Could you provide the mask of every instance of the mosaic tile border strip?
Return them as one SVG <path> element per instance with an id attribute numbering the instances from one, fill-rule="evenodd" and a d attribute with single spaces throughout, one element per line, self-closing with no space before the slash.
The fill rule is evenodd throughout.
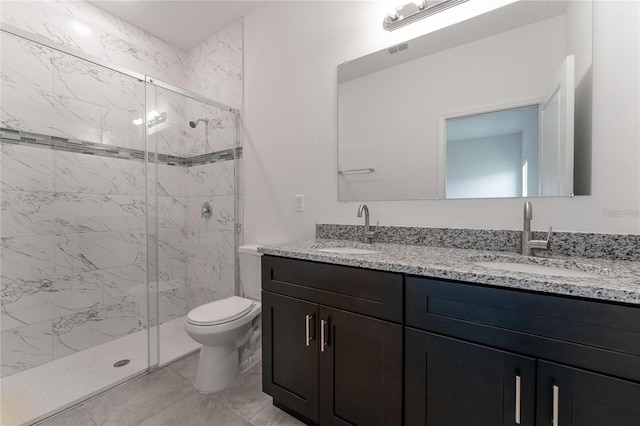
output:
<path id="1" fill-rule="evenodd" d="M 7 144 L 29 146 L 60 151 L 131 160 L 144 161 L 145 157 L 145 152 L 141 150 L 64 138 L 5 128 L 0 128 L 0 143 Z M 157 163 L 185 167 L 234 160 L 234 148 L 224 150 L 192 157 L 181 157 L 164 154 L 157 155 Z M 242 148 L 235 148 L 235 158 L 242 159 Z M 149 160 L 153 162 L 156 156 L 154 153 L 149 153 Z"/>
<path id="2" fill-rule="evenodd" d="M 201 155 L 197 156 L 189 157 L 186 159 L 187 163 L 187 167 L 206 164 L 216 162 L 229 161 L 234 159 L 234 148 L 229 149 Z M 235 148 L 236 155 L 235 153 L 236 158 L 241 159 L 242 157 L 242 148 Z"/>
<path id="3" fill-rule="evenodd" d="M 391 226 L 379 226 L 377 242 L 394 244 L 499 251 L 519 253 L 520 247 L 520 232 L 512 230 L 497 230 L 413 227 Z M 545 252 L 537 252 L 536 255 L 545 256 L 562 256 L 629 261 L 640 261 L 640 235 L 626 234 L 605 234 L 561 232 L 553 232 L 550 249 Z M 362 241 L 362 226 L 354 225 L 326 224 L 316 224 L 316 238 L 356 241 Z M 546 232 L 534 232 L 534 239 L 546 239 Z"/>

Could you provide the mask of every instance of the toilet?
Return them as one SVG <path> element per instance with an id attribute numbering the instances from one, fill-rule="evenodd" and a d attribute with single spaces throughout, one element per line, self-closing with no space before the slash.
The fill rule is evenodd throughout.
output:
<path id="1" fill-rule="evenodd" d="M 260 300 L 261 278 L 261 254 L 257 252 L 258 245 L 242 245 L 238 250 L 240 269 L 240 278 L 245 297 L 234 296 L 201 305 L 190 311 L 184 323 L 184 329 L 191 338 L 202 345 L 200 353 L 195 386 L 200 392 L 207 393 L 219 391 L 234 383 L 241 377 L 240 358 L 240 348 L 244 348 L 245 356 L 247 351 L 255 351 L 261 332 L 261 305 Z"/>

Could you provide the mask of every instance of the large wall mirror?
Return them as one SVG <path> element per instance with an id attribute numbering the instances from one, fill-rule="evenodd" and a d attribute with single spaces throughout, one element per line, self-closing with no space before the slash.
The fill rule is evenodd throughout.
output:
<path id="1" fill-rule="evenodd" d="M 589 195 L 591 181 L 592 1 L 538 1 L 522 0 L 449 27 L 345 63 L 338 66 L 338 192 L 340 201 L 525 197 Z"/>

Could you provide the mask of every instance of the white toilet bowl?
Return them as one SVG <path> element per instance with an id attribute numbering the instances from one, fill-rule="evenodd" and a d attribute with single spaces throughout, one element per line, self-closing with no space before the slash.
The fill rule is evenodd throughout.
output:
<path id="1" fill-rule="evenodd" d="M 190 311 L 184 324 L 184 328 L 191 338 L 202 345 L 198 366 L 196 382 L 196 388 L 201 392 L 208 393 L 220 390 L 232 384 L 239 379 L 241 375 L 238 348 L 249 340 L 253 333 L 259 332 L 261 304 L 255 300 L 233 296 L 228 298 L 205 304 Z"/>

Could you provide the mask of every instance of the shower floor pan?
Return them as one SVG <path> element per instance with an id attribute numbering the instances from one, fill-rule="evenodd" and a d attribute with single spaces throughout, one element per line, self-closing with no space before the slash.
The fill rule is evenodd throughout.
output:
<path id="1" fill-rule="evenodd" d="M 4 378 L 0 379 L 1 401 L 1 425 L 28 425 L 51 416 L 145 372 L 147 368 L 147 334 L 146 329 L 109 342 Z M 182 327 L 184 317 L 168 321 L 160 326 L 160 367 L 198 350 L 200 346 L 188 336 Z M 131 360 L 126 365 L 116 368 L 113 363 L 126 359 Z"/>

